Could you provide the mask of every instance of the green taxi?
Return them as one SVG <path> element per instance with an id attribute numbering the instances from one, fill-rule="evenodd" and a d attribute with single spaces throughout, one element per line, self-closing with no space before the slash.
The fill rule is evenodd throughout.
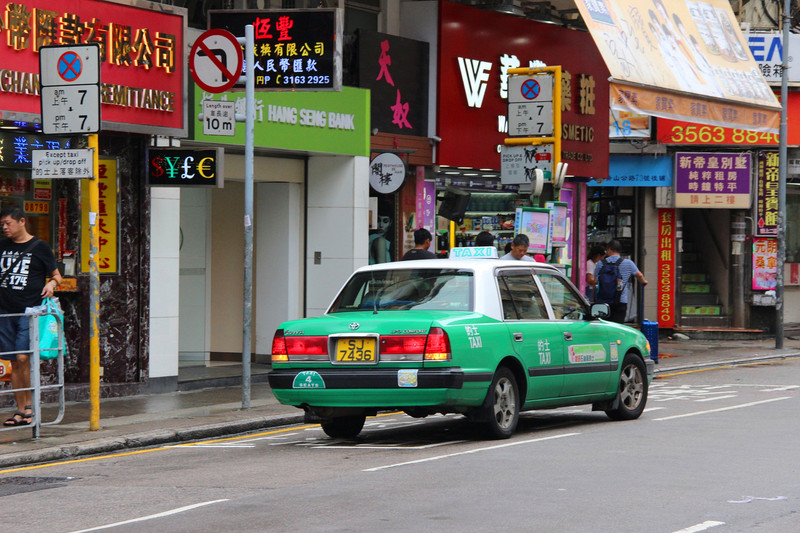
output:
<path id="1" fill-rule="evenodd" d="M 558 268 L 541 263 L 492 259 L 440 259 L 389 263 L 360 268 L 349 278 L 323 316 L 284 322 L 275 333 L 272 345 L 272 369 L 268 377 L 272 392 L 281 403 L 305 409 L 307 422 L 319 422 L 326 433 L 333 438 L 353 438 L 361 432 L 366 417 L 382 410 L 400 410 L 416 418 L 436 413 L 460 413 L 484 427 L 489 437 L 506 439 L 514 433 L 521 411 L 587 404 L 616 420 L 636 419 L 643 413 L 654 366 L 645 337 L 634 328 L 602 320 L 610 313 L 607 304 L 590 305 Z"/>

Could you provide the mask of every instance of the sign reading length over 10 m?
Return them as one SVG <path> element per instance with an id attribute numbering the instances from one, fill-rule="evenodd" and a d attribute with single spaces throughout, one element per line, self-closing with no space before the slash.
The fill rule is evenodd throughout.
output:
<path id="1" fill-rule="evenodd" d="M 99 44 L 90 45 L 42 46 L 39 53 L 40 64 L 42 131 L 46 134 L 84 134 L 97 133 L 100 128 L 100 77 Z"/>

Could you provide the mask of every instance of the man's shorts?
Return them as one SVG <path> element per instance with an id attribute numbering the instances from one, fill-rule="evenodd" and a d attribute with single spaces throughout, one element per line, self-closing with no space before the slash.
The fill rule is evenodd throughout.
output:
<path id="1" fill-rule="evenodd" d="M 12 361 L 16 361 L 17 354 L 29 351 L 30 347 L 30 316 L 0 316 L 0 352 L 11 352 L 0 354 L 0 359 Z M 0 314 L 5 314 L 4 310 L 0 310 Z"/>

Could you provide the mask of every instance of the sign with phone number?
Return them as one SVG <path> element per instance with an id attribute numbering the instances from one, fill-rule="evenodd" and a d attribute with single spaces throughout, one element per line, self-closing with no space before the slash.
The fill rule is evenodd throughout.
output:
<path id="1" fill-rule="evenodd" d="M 718 126 L 701 125 L 685 122 L 658 118 L 658 130 L 659 142 L 670 144 L 715 145 L 721 144 L 742 145 L 779 145 L 779 135 L 749 130 L 726 128 Z M 789 140 L 789 144 L 797 144 L 800 138 L 796 141 Z"/>

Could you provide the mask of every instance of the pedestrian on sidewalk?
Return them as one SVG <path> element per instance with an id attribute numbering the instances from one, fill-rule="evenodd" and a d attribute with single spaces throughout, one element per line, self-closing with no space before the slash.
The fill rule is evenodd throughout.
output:
<path id="1" fill-rule="evenodd" d="M 530 244 L 529 238 L 524 234 L 517 234 L 514 238 L 511 244 L 511 251 L 499 259 L 506 260 L 536 261 L 531 257 L 526 254 Z"/>
<path id="2" fill-rule="evenodd" d="M 424 228 L 420 228 L 414 231 L 414 237 L 415 247 L 407 251 L 402 257 L 401 261 L 424 259 L 435 259 L 436 255 L 428 250 L 431 244 L 432 236 L 428 230 Z"/>
<path id="3" fill-rule="evenodd" d="M 589 251 L 585 274 L 586 290 L 586 296 L 590 303 L 595 303 L 596 283 L 594 276 L 595 268 L 598 262 L 604 258 L 606 253 L 605 246 L 595 245 Z"/>
<path id="4" fill-rule="evenodd" d="M 62 280 L 53 253 L 48 244 L 27 232 L 25 212 L 19 206 L 8 206 L 0 210 L 0 224 L 7 239 L 0 240 L 0 351 L 7 353 L 3 357 L 11 361 L 12 368 L 11 381 L 13 389 L 30 388 L 30 366 L 28 350 L 30 350 L 29 317 L 25 316 L 8 317 L 2 315 L 24 313 L 26 308 L 41 305 L 42 299 L 51 297 Z M 4 422 L 4 426 L 25 426 L 32 422 L 31 390 L 14 392 L 17 411 Z"/>
<path id="5" fill-rule="evenodd" d="M 592 280 L 598 287 L 596 302 L 609 304 L 611 312 L 609 319 L 615 322 L 624 323 L 627 310 L 628 300 L 627 285 L 631 278 L 635 278 L 645 287 L 648 282 L 633 261 L 629 259 L 624 259 L 620 256 L 621 250 L 621 245 L 619 241 L 613 240 L 608 243 L 606 250 L 606 257 L 596 264 Z"/>

